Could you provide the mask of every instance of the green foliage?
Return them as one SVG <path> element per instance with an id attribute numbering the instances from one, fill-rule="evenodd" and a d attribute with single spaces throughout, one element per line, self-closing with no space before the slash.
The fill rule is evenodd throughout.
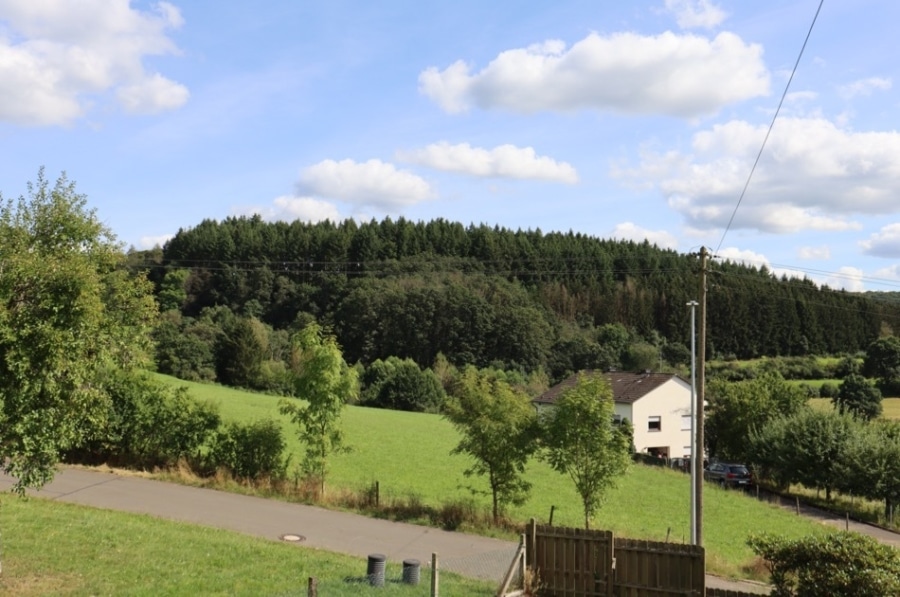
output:
<path id="1" fill-rule="evenodd" d="M 157 294 L 157 298 L 160 312 L 164 312 L 172 310 L 180 311 L 184 306 L 187 301 L 188 297 L 186 290 L 186 283 L 190 274 L 190 270 L 179 268 L 166 272 Z"/>
<path id="2" fill-rule="evenodd" d="M 767 562 L 774 588 L 771 594 L 775 597 L 880 597 L 900 594 L 900 552 L 869 537 L 849 532 L 841 532 L 827 535 L 792 539 L 766 535 L 752 535 L 747 542 L 754 551 Z"/>
<path id="3" fill-rule="evenodd" d="M 430 370 L 422 370 L 413 360 L 390 357 L 386 361 L 377 360 L 366 369 L 362 379 L 361 403 L 366 406 L 420 412 L 438 412 L 445 401 L 445 392 L 436 375 Z"/>
<path id="4" fill-rule="evenodd" d="M 842 413 L 849 413 L 864 420 L 871 420 L 881 415 L 882 411 L 882 396 L 880 391 L 869 383 L 867 379 L 858 374 L 852 374 L 845 377 L 839 388 L 838 394 L 832 400 L 836 408 Z"/>
<path id="5" fill-rule="evenodd" d="M 840 489 L 846 492 L 876 500 L 883 500 L 885 507 L 885 518 L 889 519 L 893 505 L 900 504 L 900 423 L 893 421 L 875 421 L 858 429 L 845 448 L 840 464 L 841 482 Z"/>
<path id="6" fill-rule="evenodd" d="M 553 469 L 570 477 L 582 501 L 585 528 L 589 528 L 591 519 L 596 513 L 604 499 L 606 492 L 616 484 L 616 479 L 626 471 L 630 462 L 631 439 L 625 426 L 613 426 L 614 405 L 611 387 L 602 376 L 580 374 L 575 386 L 563 392 L 543 423 L 544 457 Z"/>
<path id="7" fill-rule="evenodd" d="M 746 456 L 758 472 L 775 480 L 778 484 L 799 483 L 811 488 L 825 489 L 826 499 L 830 500 L 832 490 L 840 487 L 845 478 L 844 455 L 851 440 L 858 432 L 859 424 L 850 417 L 833 411 L 821 411 L 810 409 L 804 409 L 790 416 L 771 419 L 759 429 L 752 430 L 747 440 Z"/>
<path id="8" fill-rule="evenodd" d="M 106 399 L 99 374 L 109 368 L 132 367 L 144 364 L 150 347 L 149 330 L 157 314 L 151 286 L 143 276 L 131 276 L 122 268 L 125 257 L 113 235 L 86 206 L 87 200 L 63 174 L 52 186 L 40 170 L 35 184 L 29 183 L 27 195 L 16 201 L 0 199 L 0 459 L 4 470 L 17 478 L 16 491 L 41 486 L 52 478 L 60 453 L 80 443 L 104 422 Z"/>
<path id="9" fill-rule="evenodd" d="M 170 466 L 182 459 L 195 457 L 200 449 L 220 424 L 218 409 L 209 403 L 193 400 L 185 388 L 174 388 L 153 379 L 143 373 L 109 370 L 102 376 L 105 393 L 108 397 L 108 411 L 104 417 L 105 425 L 94 430 L 89 438 L 73 446 L 65 458 L 70 461 L 93 463 L 101 462 L 113 465 L 149 468 Z"/>
<path id="10" fill-rule="evenodd" d="M 180 312 L 172 310 L 161 314 L 159 321 L 152 334 L 156 345 L 156 363 L 158 372 L 172 375 L 188 381 L 216 381 L 214 348 L 221 331 L 208 320 L 195 320 L 189 317 L 183 317 Z"/>
<path id="11" fill-rule="evenodd" d="M 492 498 L 493 521 L 498 522 L 503 509 L 509 504 L 521 506 L 527 498 L 531 485 L 523 477 L 526 463 L 537 447 L 537 433 L 535 412 L 527 395 L 513 390 L 508 384 L 470 366 L 455 381 L 446 404 L 445 416 L 461 434 L 460 442 L 451 453 L 468 455 L 475 461 L 463 472 L 467 478 L 474 475 L 487 478 Z"/>
<path id="12" fill-rule="evenodd" d="M 223 327 L 216 346 L 216 365 L 217 377 L 222 383 L 239 387 L 254 388 L 258 386 L 265 353 L 267 349 L 266 340 L 260 329 L 259 322 L 253 318 L 233 317 L 228 319 Z"/>
<path id="13" fill-rule="evenodd" d="M 244 479 L 255 480 L 264 478 L 275 479 L 282 479 L 286 476 L 287 460 L 284 455 L 286 444 L 279 424 L 269 419 L 249 423 L 231 422 L 223 429 L 219 430 L 212 440 L 206 459 L 207 467 L 212 468 L 225 467 L 236 477 Z"/>
<path id="14" fill-rule="evenodd" d="M 658 370 L 660 362 L 660 352 L 658 348 L 650 344 L 643 342 L 637 342 L 628 346 L 622 358 L 622 365 L 626 370 L 635 372 L 653 370 Z"/>
<path id="15" fill-rule="evenodd" d="M 834 398 L 838 396 L 840 390 L 838 384 L 831 382 L 823 382 L 819 390 L 819 397 L 824 398 Z"/>
<path id="16" fill-rule="evenodd" d="M 324 492 L 329 456 L 346 450 L 340 420 L 345 403 L 358 397 L 358 381 L 357 372 L 346 364 L 335 338 L 324 333 L 321 327 L 316 324 L 311 324 L 293 336 L 293 352 L 291 358 L 291 368 L 295 395 L 306 400 L 305 405 L 297 400 L 284 400 L 280 405 L 281 413 L 289 416 L 298 429 L 299 438 L 305 445 L 305 454 L 301 464 L 301 470 L 306 477 L 319 483 L 320 491 Z"/>
<path id="17" fill-rule="evenodd" d="M 877 378 L 881 380 L 891 380 L 900 378 L 900 338 L 893 336 L 886 336 L 873 341 L 867 348 L 862 370 L 862 373 L 868 377 Z"/>
<path id="18" fill-rule="evenodd" d="M 717 378 L 707 386 L 706 398 L 709 402 L 705 432 L 706 444 L 710 455 L 722 460 L 742 462 L 747 459 L 747 441 L 753 428 L 762 428 L 769 420 L 794 414 L 807 407 L 807 398 L 801 389 L 791 386 L 777 373 L 769 373 L 752 380 L 729 383 Z"/>

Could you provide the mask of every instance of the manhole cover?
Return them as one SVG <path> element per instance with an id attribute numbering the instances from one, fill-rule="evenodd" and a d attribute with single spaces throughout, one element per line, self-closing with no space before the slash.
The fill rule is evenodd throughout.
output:
<path id="1" fill-rule="evenodd" d="M 288 542 L 301 542 L 305 540 L 304 536 L 296 534 L 285 534 L 280 536 L 281 540 Z"/>

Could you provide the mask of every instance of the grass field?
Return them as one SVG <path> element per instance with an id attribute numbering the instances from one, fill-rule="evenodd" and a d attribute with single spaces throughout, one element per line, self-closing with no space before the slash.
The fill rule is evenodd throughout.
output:
<path id="1" fill-rule="evenodd" d="M 343 426 L 354 452 L 333 458 L 329 487 L 361 488 L 379 480 L 382 497 L 416 495 L 425 503 L 437 505 L 446 501 L 472 497 L 465 485 L 476 484 L 482 489 L 488 488 L 482 480 L 465 478 L 462 474 L 467 465 L 466 457 L 449 455 L 459 438 L 452 426 L 439 416 L 351 406 L 344 409 Z M 609 495 L 593 526 L 609 529 L 622 536 L 680 542 L 689 539 L 689 477 L 678 472 L 654 467 L 634 466 Z M 745 544 L 748 533 L 764 531 L 791 536 L 797 536 L 820 531 L 822 527 L 785 511 L 733 492 L 727 492 L 711 486 L 705 492 L 704 535 L 708 553 L 708 569 L 726 575 L 743 576 L 741 567 L 752 560 L 752 553 Z M 554 525 L 581 526 L 583 522 L 580 501 L 569 479 L 553 471 L 543 462 L 535 460 L 528 467 L 527 478 L 534 486 L 527 504 L 508 512 L 513 519 L 523 522 L 532 517 L 545 522 L 549 516 L 551 506 L 555 506 Z M 159 376 L 169 383 L 187 385 L 193 396 L 218 403 L 225 420 L 280 419 L 289 435 L 289 448 L 299 458 L 300 446 L 289 423 L 277 413 L 278 398 L 211 385 L 186 383 L 176 379 Z M 489 498 L 476 495 L 479 504 L 487 507 Z"/>
<path id="2" fill-rule="evenodd" d="M 426 593 L 431 574 L 423 568 L 418 588 L 397 582 L 401 575 L 399 562 L 387 564 L 385 588 L 373 588 L 362 582 L 367 566 L 366 560 L 207 528 L 142 516 L 42 500 L 4 497 L 0 511 L 3 574 L 0 578 L 0 594 L 22 596 L 55 595 L 115 595 L 120 596 L 195 595 L 305 595 L 309 576 L 318 578 L 320 595 L 355 597 L 370 595 L 421 595 Z M 447 595 L 489 595 L 497 588 L 492 584 L 441 574 L 441 592 Z"/>

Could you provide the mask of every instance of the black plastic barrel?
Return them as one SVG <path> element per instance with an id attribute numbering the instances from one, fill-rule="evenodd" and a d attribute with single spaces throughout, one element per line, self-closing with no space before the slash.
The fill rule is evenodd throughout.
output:
<path id="1" fill-rule="evenodd" d="M 404 584 L 417 585 L 419 584 L 420 572 L 420 561 L 416 559 L 408 559 L 403 561 L 402 576 L 402 580 Z"/>
<path id="2" fill-rule="evenodd" d="M 368 558 L 367 575 L 370 585 L 381 587 L 385 585 L 385 564 L 386 556 L 382 554 L 370 554 Z"/>

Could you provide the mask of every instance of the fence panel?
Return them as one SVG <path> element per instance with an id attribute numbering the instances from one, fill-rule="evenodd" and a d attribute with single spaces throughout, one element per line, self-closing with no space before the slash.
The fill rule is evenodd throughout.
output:
<path id="1" fill-rule="evenodd" d="M 547 526 L 530 523 L 527 535 L 534 547 L 529 549 L 531 555 L 529 564 L 537 572 L 539 581 L 548 595 L 563 597 L 612 597 L 613 536 L 611 532 Z"/>
<path id="2" fill-rule="evenodd" d="M 622 538 L 616 538 L 614 542 L 614 552 L 616 560 L 615 583 L 617 596 L 626 597 L 665 597 L 688 596 L 703 597 L 705 588 L 704 553 L 702 548 L 691 545 L 657 542 Z"/>

